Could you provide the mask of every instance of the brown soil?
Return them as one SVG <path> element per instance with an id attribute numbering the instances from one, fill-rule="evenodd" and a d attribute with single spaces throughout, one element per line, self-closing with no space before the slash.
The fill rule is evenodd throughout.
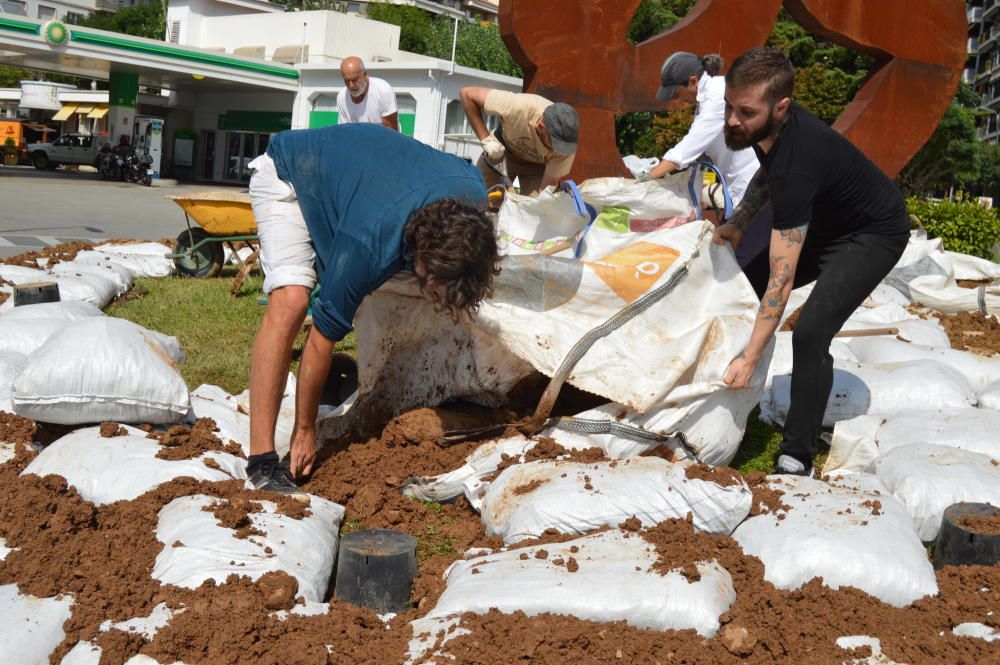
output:
<path id="1" fill-rule="evenodd" d="M 743 485 L 743 477 L 734 469 L 727 467 L 718 467 L 702 464 L 696 464 L 688 467 L 685 471 L 685 476 L 689 479 L 698 479 L 717 484 L 721 487 L 738 486 Z"/>
<path id="2" fill-rule="evenodd" d="M 532 493 L 541 486 L 550 481 L 548 479 L 536 479 L 513 489 L 511 493 L 516 496 L 519 496 Z"/>
<path id="3" fill-rule="evenodd" d="M 762 514 L 774 513 L 778 520 L 783 520 L 790 507 L 782 501 L 784 491 L 775 489 L 768 485 L 765 473 L 761 472 L 755 472 L 748 475 L 745 479 L 751 490 L 753 497 L 753 502 L 749 516 L 751 517 Z"/>
<path id="4" fill-rule="evenodd" d="M 207 512 L 211 512 L 218 520 L 218 524 L 223 527 L 234 530 L 236 538 L 244 539 L 252 535 L 266 535 L 252 525 L 250 514 L 262 512 L 263 507 L 259 502 L 242 499 L 235 499 L 230 501 L 220 500 L 203 508 Z"/>
<path id="5" fill-rule="evenodd" d="M 22 446 L 13 460 L 0 466 L 0 535 L 15 548 L 0 565 L 0 584 L 17 583 L 23 592 L 46 598 L 62 593 L 74 594 L 73 616 L 64 624 L 66 639 L 50 659 L 55 664 L 78 640 L 91 639 L 107 649 L 101 665 L 119 664 L 139 652 L 161 661 L 237 665 L 291 664 L 380 665 L 402 662 L 411 634 L 407 623 L 431 609 L 443 588 L 442 573 L 469 546 L 498 547 L 499 539 L 487 539 L 478 516 L 463 499 L 447 505 L 411 501 L 398 493 L 398 485 L 409 475 L 435 475 L 456 468 L 479 443 L 440 448 L 427 440 L 389 446 L 385 436 L 366 442 L 334 442 L 324 449 L 305 490 L 347 505 L 347 529 L 389 526 L 418 536 L 420 565 L 412 596 L 417 608 L 394 618 L 389 629 L 371 612 L 334 601 L 327 615 L 276 620 L 272 609 L 291 607 L 295 581 L 279 573 L 254 582 L 233 575 L 222 584 L 206 583 L 196 591 L 162 586 L 150 577 L 155 559 L 164 546 L 154 538 L 158 511 L 174 498 L 201 493 L 251 510 L 254 502 L 275 501 L 274 495 L 244 490 L 240 481 L 209 483 L 178 478 L 138 498 L 97 507 L 85 501 L 59 477 L 18 476 L 35 454 Z M 762 563 L 743 554 L 733 539 L 696 533 L 688 522 L 673 520 L 634 537 L 647 537 L 657 548 L 662 566 L 686 567 L 692 561 L 717 559 L 732 575 L 739 599 L 724 617 L 726 639 L 704 640 L 690 631 L 660 633 L 632 628 L 623 623 L 599 624 L 563 617 L 490 614 L 462 619 L 472 633 L 446 645 L 460 663 L 674 663 L 841 663 L 845 656 L 831 645 L 839 635 L 872 634 L 880 638 L 886 655 L 902 663 L 988 663 L 997 650 L 982 641 L 951 636 L 951 627 L 967 620 L 997 626 L 995 595 L 979 589 L 1000 589 L 1000 566 L 945 568 L 937 572 L 942 594 L 903 610 L 891 608 L 854 589 L 832 591 L 813 581 L 797 592 L 780 592 L 764 580 Z M 116 622 L 146 615 L 160 602 L 183 609 L 152 641 L 115 630 L 99 635 L 98 627 L 106 618 Z M 780 491 L 764 501 L 758 480 L 754 504 L 764 503 L 767 510 L 781 510 Z M 574 536 L 548 533 L 519 547 L 571 540 Z M 562 562 L 571 573 L 587 566 L 578 554 Z M 289 498 L 287 511 L 305 511 L 305 507 Z M 742 661 L 731 649 L 748 653 Z"/>
<path id="6" fill-rule="evenodd" d="M 35 422 L 29 419 L 4 411 L 0 411 L 0 442 L 17 443 L 28 445 L 34 442 L 37 430 L 37 426 Z"/>
<path id="7" fill-rule="evenodd" d="M 506 615 L 494 610 L 485 615 L 463 615 L 461 625 L 472 633 L 450 640 L 443 649 L 461 663 L 471 665 L 530 662 L 550 665 L 644 663 L 683 663 L 705 665 L 721 663 L 838 665 L 864 654 L 837 649 L 835 639 L 847 635 L 871 635 L 880 639 L 884 654 L 895 661 L 917 665 L 935 663 L 975 663 L 996 661 L 997 645 L 952 635 L 951 627 L 965 621 L 980 621 L 996 627 L 999 619 L 986 615 L 995 608 L 995 590 L 1000 582 L 1000 567 L 949 567 L 936 572 L 941 595 L 916 602 L 910 608 L 896 609 L 854 589 L 830 590 L 815 579 L 794 592 L 779 591 L 763 579 L 763 564 L 756 558 L 746 556 L 732 538 L 697 533 L 686 521 L 670 520 L 637 536 L 649 540 L 661 555 L 657 568 L 697 574 L 686 568 L 692 561 L 716 560 L 731 573 L 738 598 L 721 620 L 723 626 L 716 638 L 707 640 L 689 630 L 663 632 L 634 628 L 624 622 L 600 623 L 553 615 L 529 617 L 522 613 Z"/>
<path id="8" fill-rule="evenodd" d="M 4 304 L 9 298 L 12 294 L 5 292 L 0 292 L 0 305 Z"/>
<path id="9" fill-rule="evenodd" d="M 113 422 L 102 422 L 100 425 L 100 436 L 106 438 L 119 437 L 128 435 L 128 431 L 125 427 Z"/>
<path id="10" fill-rule="evenodd" d="M 29 251 L 10 257 L 0 259 L 0 263 L 38 269 L 40 265 L 47 267 L 51 267 L 63 261 L 71 261 L 76 258 L 78 252 L 92 250 L 94 246 L 80 240 L 44 248 L 38 251 Z M 40 264 L 37 259 L 48 259 Z"/>
<path id="11" fill-rule="evenodd" d="M 166 432 L 158 431 L 150 432 L 147 437 L 158 441 L 163 448 L 155 455 L 160 459 L 175 461 L 193 459 L 206 452 L 217 451 L 225 452 L 238 457 L 244 457 L 242 446 L 232 441 L 225 444 L 213 433 L 219 430 L 215 421 L 209 418 L 199 418 L 192 427 L 178 425 L 172 426 Z"/>
<path id="12" fill-rule="evenodd" d="M 952 348 L 968 351 L 981 355 L 990 356 L 1000 354 L 1000 322 L 979 312 L 963 312 L 955 315 L 934 314 L 944 328 L 951 342 Z"/>
<path id="13" fill-rule="evenodd" d="M 972 532 L 987 535 L 1000 535 L 1000 509 L 995 509 L 991 515 L 963 515 L 956 520 L 957 525 Z"/>
<path id="14" fill-rule="evenodd" d="M 973 289 L 977 289 L 981 286 L 991 285 L 992 281 L 987 279 L 981 280 L 965 280 L 959 279 L 955 281 L 959 287 Z"/>
<path id="15" fill-rule="evenodd" d="M 523 463 L 545 460 L 553 460 L 561 458 L 576 462 L 587 463 L 603 462 L 609 460 L 604 450 L 596 447 L 579 450 L 564 447 L 550 437 L 540 436 L 535 446 L 525 452 L 522 463 L 521 457 L 502 454 L 500 463 L 495 472 L 484 477 L 485 481 L 492 481 L 508 468 Z"/>

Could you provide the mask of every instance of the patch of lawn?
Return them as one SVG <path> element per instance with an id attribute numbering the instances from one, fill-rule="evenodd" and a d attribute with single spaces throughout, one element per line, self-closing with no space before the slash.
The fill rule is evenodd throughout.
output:
<path id="1" fill-rule="evenodd" d="M 198 279 L 177 276 L 162 278 L 143 278 L 136 280 L 136 296 L 106 309 L 107 314 L 132 321 L 146 328 L 178 338 L 186 354 L 186 361 L 181 367 L 182 375 L 191 390 L 204 383 L 215 384 L 235 395 L 248 387 L 252 345 L 265 309 L 258 301 L 263 278 L 254 273 L 246 280 L 238 297 L 230 294 L 235 268 L 227 267 L 219 277 Z M 352 333 L 336 347 L 356 356 L 356 337 Z M 299 352 L 306 336 L 300 333 L 293 356 L 291 370 L 297 373 Z"/>
<path id="2" fill-rule="evenodd" d="M 748 417 L 746 431 L 736 456 L 730 465 L 744 475 L 757 471 L 768 473 L 773 470 L 773 463 L 781 441 L 781 429 L 759 420 L 760 410 L 757 406 Z"/>

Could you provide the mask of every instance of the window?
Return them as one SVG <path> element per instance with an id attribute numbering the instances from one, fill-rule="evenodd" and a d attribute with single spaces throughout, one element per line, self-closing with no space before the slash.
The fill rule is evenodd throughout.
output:
<path id="1" fill-rule="evenodd" d="M 398 112 L 400 115 L 404 115 L 408 114 L 412 115 L 416 113 L 416 101 L 410 94 L 397 94 L 396 99 Z"/>
<path id="2" fill-rule="evenodd" d="M 170 22 L 169 38 L 169 42 L 175 44 L 180 44 L 180 39 L 181 23 L 178 19 Z"/>
<path id="3" fill-rule="evenodd" d="M 72 12 L 67 12 L 65 16 L 66 22 L 73 24 L 77 24 L 84 19 L 84 15 L 83 14 Z"/>
<path id="4" fill-rule="evenodd" d="M 337 94 L 321 94 L 314 99 L 313 106 L 313 110 L 316 111 L 333 112 L 337 111 Z"/>
<path id="5" fill-rule="evenodd" d="M 72 141 L 73 137 L 69 136 L 62 136 L 53 142 L 53 146 L 67 146 L 72 145 Z"/>
<path id="6" fill-rule="evenodd" d="M 55 8 L 42 5 L 38 5 L 37 10 L 37 18 L 41 20 L 51 20 L 55 18 Z"/>
<path id="7" fill-rule="evenodd" d="M 469 129 L 467 125 L 467 121 L 462 104 L 460 100 L 453 100 L 447 104 L 446 113 L 445 134 L 453 135 L 454 134 L 465 134 L 469 133 Z"/>
<path id="8" fill-rule="evenodd" d="M 89 136 L 84 136 L 80 137 L 80 146 L 84 148 L 90 148 L 93 143 L 93 137 L 88 135 Z"/>
<path id="9" fill-rule="evenodd" d="M 0 9 L 2 9 L 4 13 L 27 16 L 27 8 L 25 0 L 3 0 L 0 4 Z"/>
<path id="10" fill-rule="evenodd" d="M 361 10 L 361 4 L 357 2 L 347 2 L 347 12 L 352 13 L 359 13 Z"/>

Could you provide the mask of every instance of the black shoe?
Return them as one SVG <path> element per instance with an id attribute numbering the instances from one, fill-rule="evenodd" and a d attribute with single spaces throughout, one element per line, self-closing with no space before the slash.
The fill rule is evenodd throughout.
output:
<path id="1" fill-rule="evenodd" d="M 268 463 L 260 464 L 256 470 L 247 477 L 246 485 L 249 489 L 253 489 L 272 492 L 285 495 L 307 504 L 310 502 L 309 495 L 296 485 L 292 477 L 288 463 L 270 462 Z"/>
<path id="2" fill-rule="evenodd" d="M 811 478 L 815 477 L 813 466 L 806 467 L 802 462 L 791 456 L 782 454 L 777 459 L 774 473 L 777 474 L 802 476 Z"/>

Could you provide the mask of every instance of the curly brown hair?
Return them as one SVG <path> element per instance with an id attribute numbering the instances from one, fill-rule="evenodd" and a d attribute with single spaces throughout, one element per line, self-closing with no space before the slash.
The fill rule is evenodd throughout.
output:
<path id="1" fill-rule="evenodd" d="M 404 240 L 416 264 L 422 266 L 424 274 L 416 274 L 421 289 L 430 293 L 431 297 L 457 320 L 464 314 L 473 314 L 483 300 L 491 296 L 493 277 L 499 274 L 500 258 L 495 227 L 484 211 L 478 207 L 453 199 L 441 199 L 414 211 L 404 227 Z M 434 289 L 427 289 L 429 283 L 433 283 Z"/>

